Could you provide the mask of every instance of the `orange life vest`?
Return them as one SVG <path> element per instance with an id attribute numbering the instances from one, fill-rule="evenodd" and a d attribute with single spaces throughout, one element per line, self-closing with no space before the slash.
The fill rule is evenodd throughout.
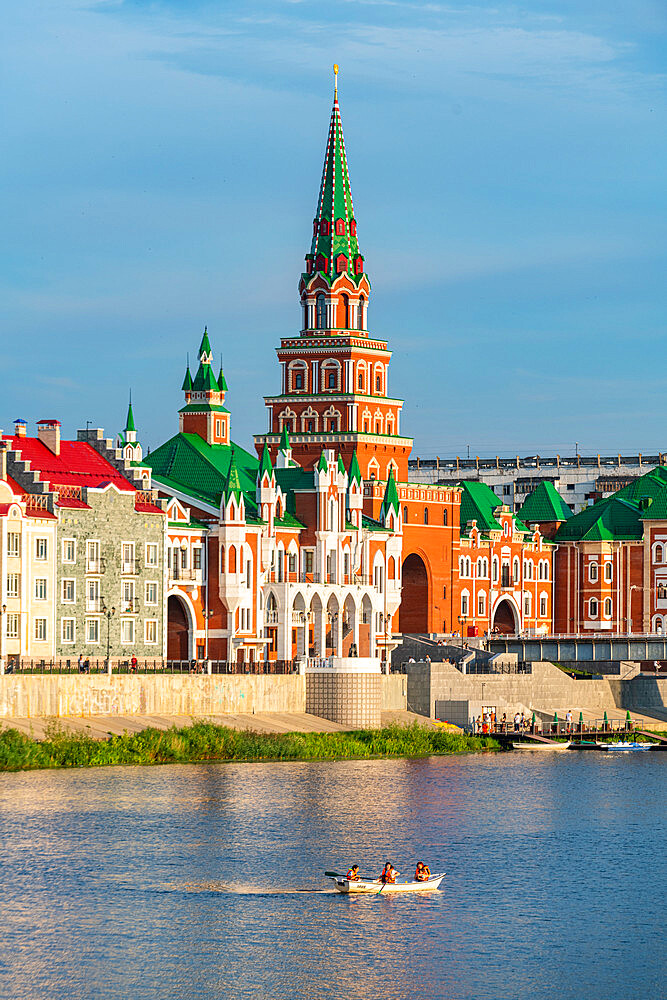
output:
<path id="1" fill-rule="evenodd" d="M 360 876 L 358 872 L 354 872 L 352 868 L 348 870 L 347 875 L 347 879 L 350 880 L 359 880 Z"/>
<path id="2" fill-rule="evenodd" d="M 396 882 L 396 877 L 393 873 L 393 869 L 385 866 L 381 875 L 381 880 L 383 884 L 392 884 Z"/>
<path id="3" fill-rule="evenodd" d="M 431 875 L 430 870 L 427 865 L 424 865 L 420 868 L 418 867 L 415 873 L 415 881 L 425 881 L 429 879 Z"/>

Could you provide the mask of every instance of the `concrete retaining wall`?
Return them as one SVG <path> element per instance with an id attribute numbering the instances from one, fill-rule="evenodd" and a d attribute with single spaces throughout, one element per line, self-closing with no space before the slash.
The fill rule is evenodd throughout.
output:
<path id="1" fill-rule="evenodd" d="M 327 672 L 306 674 L 306 712 L 310 713 L 340 724 L 357 728 L 379 728 L 381 721 L 382 685 L 383 677 L 379 674 L 362 674 Z"/>
<path id="2" fill-rule="evenodd" d="M 407 676 L 399 674 L 383 675 L 381 679 L 382 685 L 382 694 L 381 707 L 383 711 L 405 711 L 407 707 Z"/>
<path id="3" fill-rule="evenodd" d="M 261 712 L 302 713 L 306 711 L 306 678 L 302 675 L 175 675 L 162 676 L 94 675 L 6 675 L 0 677 L 0 718 L 101 715 L 152 714 L 205 716 L 210 715 Z"/>
<path id="4" fill-rule="evenodd" d="M 415 663 L 406 665 L 408 681 L 407 692 L 407 706 L 409 710 L 435 717 L 435 701 L 468 701 L 487 706 L 495 706 L 497 713 L 538 710 L 551 711 L 565 709 L 593 711 L 602 716 L 605 709 L 622 708 L 637 712 L 647 709 L 647 714 L 666 715 L 667 678 L 657 680 L 649 677 L 636 677 L 625 680 L 608 676 L 599 680 L 574 680 L 553 664 L 546 662 L 532 663 L 532 674 L 463 674 L 452 665 L 444 663 Z"/>

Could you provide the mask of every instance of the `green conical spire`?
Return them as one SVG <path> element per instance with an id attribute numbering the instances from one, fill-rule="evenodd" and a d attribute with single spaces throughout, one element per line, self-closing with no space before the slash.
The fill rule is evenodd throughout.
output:
<path id="1" fill-rule="evenodd" d="M 314 270 L 324 271 L 331 279 L 338 273 L 338 259 L 342 253 L 348 262 L 341 268 L 358 281 L 363 271 L 363 257 L 360 270 L 355 267 L 355 261 L 361 257 L 358 243 L 341 117 L 336 90 L 332 112 L 316 214 L 313 224 L 313 235 L 310 253 L 307 258 L 315 261 Z M 317 265 L 320 254 L 326 264 L 326 268 Z M 336 221 L 342 222 L 342 233 L 336 230 Z"/>
<path id="2" fill-rule="evenodd" d="M 228 387 L 224 376 L 222 364 L 222 359 L 221 357 L 220 370 L 218 380 L 217 379 L 220 392 L 228 392 Z"/>
<path id="3" fill-rule="evenodd" d="M 126 422 L 125 431 L 128 432 L 135 432 L 136 430 L 133 414 L 132 403 L 130 393 L 130 397 Z"/>
<path id="4" fill-rule="evenodd" d="M 353 452 L 349 470 L 349 483 L 356 482 L 360 485 L 362 479 L 359 465 L 355 449 Z"/>
<path id="5" fill-rule="evenodd" d="M 387 516 L 392 508 L 398 516 L 399 510 L 399 498 L 392 465 L 390 469 L 390 473 L 386 488 L 381 511 L 383 521 Z"/>
<path id="6" fill-rule="evenodd" d="M 286 423 L 284 425 L 281 434 L 279 445 L 279 449 L 282 453 L 286 453 L 291 451 L 291 445 L 288 431 Z"/>
<path id="7" fill-rule="evenodd" d="M 192 391 L 193 383 L 188 362 L 184 379 L 182 386 L 182 391 L 188 392 Z"/>
<path id="8" fill-rule="evenodd" d="M 258 475 L 258 483 L 263 480 L 265 473 L 269 476 L 270 480 L 273 476 L 273 469 L 270 456 L 270 452 L 268 447 L 265 443 L 262 455 Z"/>
<path id="9" fill-rule="evenodd" d="M 318 462 L 316 467 L 318 471 L 324 472 L 328 472 L 328 463 L 324 449 Z"/>
<path id="10" fill-rule="evenodd" d="M 212 353 L 206 325 L 204 331 L 199 351 L 199 357 L 201 361 L 205 354 L 210 361 Z"/>
<path id="11" fill-rule="evenodd" d="M 341 454 L 339 452 L 337 464 L 338 470 L 341 473 L 345 475 L 346 471 L 344 464 Z"/>
<path id="12" fill-rule="evenodd" d="M 239 474 L 234 455 L 234 451 L 232 448 L 225 492 L 226 498 L 233 494 L 238 501 L 242 493 Z"/>

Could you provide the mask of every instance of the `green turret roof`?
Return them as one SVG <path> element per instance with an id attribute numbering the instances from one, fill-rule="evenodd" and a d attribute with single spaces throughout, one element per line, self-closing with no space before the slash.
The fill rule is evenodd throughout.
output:
<path id="1" fill-rule="evenodd" d="M 192 386 L 193 391 L 202 392 L 218 392 L 219 388 L 218 383 L 212 371 L 210 363 L 202 362 L 199 367 Z"/>
<path id="2" fill-rule="evenodd" d="M 361 276 L 355 273 L 355 258 L 360 255 L 345 148 L 341 117 L 336 92 L 331 117 L 323 170 L 309 258 L 316 259 L 320 254 L 328 263 L 327 275 L 330 280 L 338 273 L 336 263 L 340 254 L 344 254 L 347 259 L 346 271 L 357 283 Z M 344 232 L 336 234 L 336 220 L 342 220 Z"/>
<path id="3" fill-rule="evenodd" d="M 323 472 L 328 472 L 328 464 L 326 456 L 324 450 L 323 450 L 320 458 L 317 464 L 317 470 Z"/>
<path id="4" fill-rule="evenodd" d="M 258 477 L 258 481 L 261 482 L 266 472 L 271 480 L 273 474 L 273 469 L 270 456 L 270 452 L 268 447 L 265 443 L 262 454 Z"/>
<path id="5" fill-rule="evenodd" d="M 360 484 L 361 482 L 361 474 L 355 448 L 353 452 L 349 469 L 349 482 L 350 484 L 355 481 Z"/>
<path id="6" fill-rule="evenodd" d="M 284 424 L 281 434 L 279 445 L 279 449 L 281 452 L 286 453 L 291 450 L 291 446 L 290 441 L 288 430 L 286 424 Z"/>
<path id="7" fill-rule="evenodd" d="M 207 331 L 206 325 L 205 327 L 198 355 L 200 359 L 205 355 L 209 358 L 211 355 L 211 347 Z"/>
<path id="8" fill-rule="evenodd" d="M 232 449 L 229 467 L 225 489 L 225 495 L 228 499 L 232 493 L 238 501 L 240 498 L 242 490 L 239 473 L 236 463 L 234 453 L 234 449 Z"/>
<path id="9" fill-rule="evenodd" d="M 558 522 L 568 520 L 572 515 L 572 511 L 551 482 L 545 481 L 540 483 L 537 487 L 526 499 L 519 512 L 522 520 L 527 523 L 532 522 Z"/>
<path id="10" fill-rule="evenodd" d="M 461 497 L 460 520 L 462 534 L 466 534 L 466 525 L 471 521 L 475 520 L 480 531 L 484 532 L 493 531 L 502 531 L 502 525 L 496 520 L 495 512 L 503 503 L 487 484 L 477 481 L 464 481 L 459 484 L 462 488 Z M 526 526 L 516 515 L 513 522 L 515 530 L 529 532 Z"/>
<path id="11" fill-rule="evenodd" d="M 338 471 L 343 474 L 345 474 L 346 470 L 344 464 L 341 454 L 339 452 L 337 465 L 338 467 Z"/>
<path id="12" fill-rule="evenodd" d="M 188 392 L 192 391 L 193 385 L 192 379 L 189 367 L 189 364 L 188 364 L 182 386 L 182 391 Z"/>
<path id="13" fill-rule="evenodd" d="M 643 520 L 667 519 L 667 467 L 659 466 L 642 476 L 632 480 L 629 484 L 609 497 L 603 499 L 569 518 L 559 529 L 555 537 L 556 542 L 642 539 L 644 530 Z"/>
<path id="14" fill-rule="evenodd" d="M 220 392 L 227 392 L 228 388 L 225 377 L 223 372 L 222 363 L 221 364 L 219 376 L 217 381 Z"/>
<path id="15" fill-rule="evenodd" d="M 130 398 L 127 417 L 126 422 L 125 431 L 135 432 L 136 430 L 133 414 L 132 403 Z"/>
<path id="16" fill-rule="evenodd" d="M 390 474 L 388 479 L 382 506 L 381 511 L 383 521 L 387 516 L 392 507 L 397 515 L 399 511 L 399 498 L 392 465 L 390 469 Z"/>

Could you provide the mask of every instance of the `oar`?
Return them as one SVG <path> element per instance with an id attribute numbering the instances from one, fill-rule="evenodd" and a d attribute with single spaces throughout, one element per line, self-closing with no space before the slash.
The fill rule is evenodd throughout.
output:
<path id="1" fill-rule="evenodd" d="M 377 894 L 379 895 L 382 891 L 387 883 L 385 882 L 383 882 L 380 889 Z M 396 871 L 396 875 L 399 876 L 402 874 Z"/>

